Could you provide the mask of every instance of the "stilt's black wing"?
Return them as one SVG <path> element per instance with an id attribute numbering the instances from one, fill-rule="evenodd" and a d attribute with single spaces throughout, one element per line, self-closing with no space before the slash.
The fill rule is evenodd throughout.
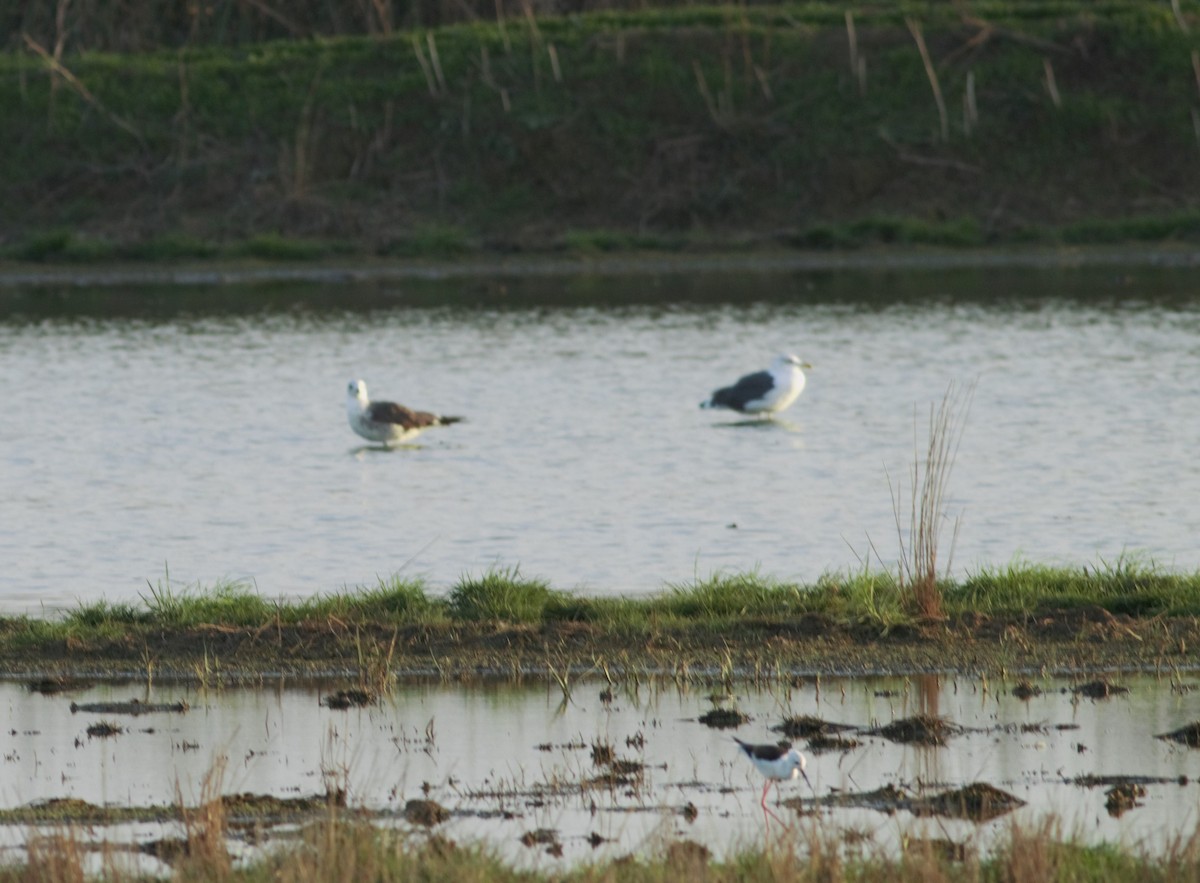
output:
<path id="1" fill-rule="evenodd" d="M 734 737 L 735 741 L 749 757 L 767 761 L 774 761 L 784 756 L 792 747 L 790 743 L 783 742 L 776 744 L 752 744 L 746 743 Z"/>

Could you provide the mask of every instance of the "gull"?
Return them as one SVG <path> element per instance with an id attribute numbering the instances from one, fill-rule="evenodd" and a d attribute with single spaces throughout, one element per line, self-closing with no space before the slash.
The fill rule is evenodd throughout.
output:
<path id="1" fill-rule="evenodd" d="M 442 416 L 423 411 L 417 411 L 390 401 L 369 401 L 366 383 L 359 378 L 348 384 L 346 404 L 348 421 L 354 432 L 368 440 L 390 446 L 411 438 L 429 427 L 447 425 L 463 421 L 462 417 Z"/>
<path id="2" fill-rule="evenodd" d="M 806 380 L 803 369 L 811 369 L 811 365 L 790 354 L 783 354 L 776 357 L 770 368 L 743 376 L 732 385 L 715 390 L 709 399 L 701 403 L 700 408 L 726 408 L 743 413 L 770 416 L 790 406 L 805 388 Z"/>
<path id="3" fill-rule="evenodd" d="M 750 744 L 733 737 L 735 741 L 743 752 L 766 779 L 762 793 L 761 805 L 766 810 L 766 799 L 768 791 L 772 784 L 802 776 L 811 789 L 811 783 L 805 771 L 806 759 L 801 753 L 791 747 L 791 743 L 783 742 L 776 744 Z"/>

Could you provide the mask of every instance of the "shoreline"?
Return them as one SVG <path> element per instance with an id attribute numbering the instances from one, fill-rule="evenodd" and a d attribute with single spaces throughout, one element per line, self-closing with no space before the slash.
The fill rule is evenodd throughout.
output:
<path id="1" fill-rule="evenodd" d="M 1200 646 L 1200 619 L 1189 616 L 1137 618 L 1094 606 L 1005 616 L 965 615 L 942 621 L 889 626 L 831 619 L 817 614 L 777 618 L 753 617 L 726 627 L 703 624 L 656 628 L 650 634 L 573 622 L 554 622 L 538 626 L 491 622 L 401 626 L 369 621 L 236 626 L 215 622 L 189 627 L 131 626 L 116 634 L 32 640 L 9 621 L 0 633 L 0 678 L 18 681 L 54 678 L 198 684 L 202 686 L 261 686 L 286 682 L 353 683 L 382 692 L 397 681 L 459 683 L 532 680 L 549 683 L 661 680 L 690 685 L 734 682 L 769 684 L 808 679 L 936 675 L 959 677 L 1044 679 L 1114 673 L 1175 677 L 1200 670 L 1200 661 L 1187 648 Z"/>
<path id="2" fill-rule="evenodd" d="M 1174 247 L 1139 246 L 1003 247 L 962 250 L 918 247 L 829 252 L 779 252 L 690 255 L 647 253 L 560 256 L 543 254 L 508 257 L 470 256 L 460 260 L 425 260 L 365 258 L 360 261 L 197 262 L 168 266 L 135 262 L 116 266 L 80 264 L 27 269 L 9 262 L 0 262 L 0 291 L 37 287 L 210 286 L 284 282 L 339 283 L 522 277 L 622 276 L 719 273 L 866 272 L 979 270 L 984 269 L 1070 270 L 1113 266 L 1144 268 L 1185 269 L 1200 266 L 1200 248 L 1190 245 Z"/>

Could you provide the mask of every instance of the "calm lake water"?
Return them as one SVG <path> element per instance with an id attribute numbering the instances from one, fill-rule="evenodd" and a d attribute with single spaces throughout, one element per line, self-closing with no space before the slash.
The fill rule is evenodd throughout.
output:
<path id="1" fill-rule="evenodd" d="M 1086 269 L 728 272 L 464 277 L 156 286 L 16 285 L 0 290 L 0 372 L 5 392 L 0 431 L 0 610 L 32 611 L 99 599 L 134 600 L 169 578 L 173 588 L 244 580 L 268 597 L 306 595 L 368 585 L 395 574 L 426 578 L 435 591 L 492 568 L 513 568 L 573 591 L 640 594 L 727 569 L 803 581 L 897 556 L 890 483 L 905 483 L 931 411 L 951 385 L 976 387 L 949 487 L 948 510 L 960 523 L 953 564 L 958 573 L 1025 559 L 1038 563 L 1093 564 L 1135 553 L 1180 570 L 1200 568 L 1200 291 L 1195 269 L 1105 266 Z M 803 397 L 778 421 L 739 426 L 735 415 L 697 409 L 702 397 L 785 350 L 815 365 Z M 465 423 L 425 433 L 418 447 L 387 451 L 364 448 L 345 422 L 344 389 L 357 376 L 379 397 L 467 418 Z"/>
<path id="2" fill-rule="evenodd" d="M 691 838 L 720 853 L 761 842 L 765 821 L 758 802 L 763 779 L 737 751 L 730 734 L 757 742 L 777 739 L 771 729 L 788 716 L 809 715 L 855 728 L 843 734 L 858 743 L 850 750 L 808 755 L 812 790 L 802 780 L 786 783 L 768 798 L 780 819 L 831 833 L 853 829 L 861 850 L 894 849 L 904 835 L 947 838 L 985 848 L 1006 832 L 1010 818 L 1029 828 L 1053 815 L 1065 834 L 1158 852 L 1198 825 L 1200 751 L 1153 737 L 1197 720 L 1200 694 L 1144 675 L 1117 681 L 1130 691 L 1106 700 L 1078 699 L 1065 681 L 1038 681 L 1045 693 L 1023 702 L 1011 696 L 1012 683 L 934 677 L 907 679 L 824 679 L 775 693 L 738 691 L 727 701 L 753 718 L 734 731 L 710 729 L 697 719 L 714 707 L 707 693 L 643 684 L 638 692 L 617 688 L 611 704 L 598 698 L 602 684 L 577 683 L 570 702 L 543 686 L 403 686 L 374 707 L 337 712 L 319 705 L 320 692 L 307 688 L 200 691 L 160 687 L 148 696 L 140 686 L 103 685 L 71 696 L 41 696 L 13 683 L 0 684 L 0 705 L 15 724 L 0 734 L 0 756 L 5 773 L 0 808 L 65 797 L 121 806 L 197 805 L 205 794 L 205 778 L 218 769 L 207 793 L 246 793 L 290 798 L 324 793 L 325 782 L 347 789 L 349 804 L 384 814 L 383 823 L 407 826 L 398 816 L 406 800 L 428 796 L 453 813 L 439 832 L 461 842 L 486 841 L 503 855 L 527 863 L 556 864 L 651 850 L 663 838 Z M 983 782 L 1017 796 L 1026 805 L 986 824 L 869 809 L 822 808 L 801 819 L 776 800 L 864 792 L 889 785 L 915 796 Z M 860 732 L 918 714 L 938 714 L 965 730 L 941 747 L 915 747 Z M 1105 788 L 1077 783 L 1078 776 L 1152 776 L 1139 806 L 1115 817 L 1105 809 Z M 187 714 L 120 715 L 71 711 L 71 703 L 134 699 L 191 702 Z M 585 785 L 603 771 L 592 760 L 592 745 L 610 745 L 618 759 L 645 765 L 637 784 L 613 788 Z M 519 843 L 523 833 L 550 828 L 563 848 L 561 860 Z M 111 828 L 112 839 L 141 842 L 163 836 L 163 826 L 147 824 Z M 124 732 L 108 738 L 90 738 L 85 730 L 99 721 L 115 722 Z M 0 843 L 19 844 L 28 831 L 21 826 L 0 830 Z M 607 841 L 598 851 L 588 841 L 592 834 Z"/>

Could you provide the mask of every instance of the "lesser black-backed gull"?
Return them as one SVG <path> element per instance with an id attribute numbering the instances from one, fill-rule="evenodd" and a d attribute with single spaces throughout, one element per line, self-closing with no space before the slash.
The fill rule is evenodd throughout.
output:
<path id="1" fill-rule="evenodd" d="M 733 385 L 716 390 L 709 399 L 701 403 L 701 408 L 726 408 L 747 414 L 769 415 L 779 412 L 791 405 L 804 389 L 806 381 L 804 370 L 812 367 L 809 363 L 801 361 L 796 355 L 785 354 L 777 357 L 769 369 L 743 376 Z"/>
<path id="2" fill-rule="evenodd" d="M 429 427 L 446 425 L 463 421 L 461 417 L 443 416 L 423 411 L 417 411 L 390 401 L 370 401 L 365 382 L 360 379 L 349 382 L 346 403 L 348 420 L 351 427 L 357 434 L 371 441 L 391 445 L 410 439 Z"/>

